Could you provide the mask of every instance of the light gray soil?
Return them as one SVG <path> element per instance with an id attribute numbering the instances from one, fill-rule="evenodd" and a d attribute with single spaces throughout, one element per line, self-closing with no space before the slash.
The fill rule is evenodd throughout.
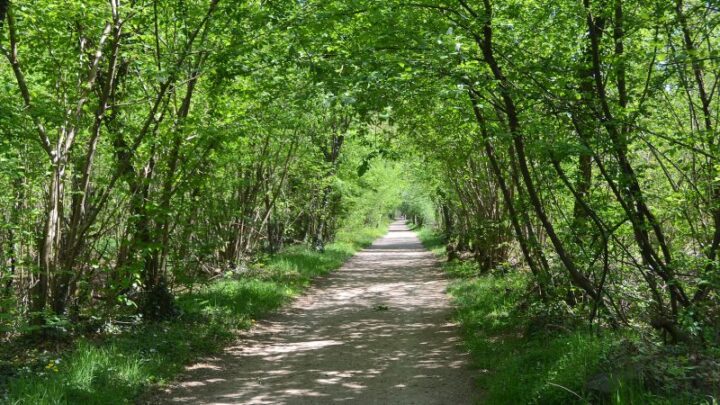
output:
<path id="1" fill-rule="evenodd" d="M 321 404 L 330 403 L 369 404 L 470 404 L 478 401 L 477 391 L 468 368 L 468 355 L 462 352 L 456 326 L 451 321 L 452 309 L 445 291 L 447 283 L 433 255 L 422 246 L 416 236 L 401 221 L 391 225 L 389 233 L 355 256 L 339 270 L 320 280 L 309 291 L 280 313 L 272 316 L 241 335 L 236 344 L 226 349 L 223 354 L 189 367 L 181 381 L 152 401 L 163 403 L 218 404 Z"/>

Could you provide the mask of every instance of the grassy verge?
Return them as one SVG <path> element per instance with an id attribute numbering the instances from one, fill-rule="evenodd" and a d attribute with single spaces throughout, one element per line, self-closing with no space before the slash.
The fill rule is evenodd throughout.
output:
<path id="1" fill-rule="evenodd" d="M 659 396 L 650 392 L 635 378 L 612 377 L 618 373 L 612 369 L 612 360 L 617 354 L 619 344 L 633 338 L 615 333 L 591 331 L 586 327 L 549 330 L 542 333 L 528 333 L 532 320 L 528 313 L 532 313 L 522 296 L 528 292 L 528 280 L 525 272 L 512 270 L 502 274 L 478 275 L 474 264 L 469 262 L 450 262 L 444 267 L 453 280 L 449 291 L 456 305 L 456 317 L 461 326 L 464 341 L 478 370 L 478 381 L 485 394 L 485 400 L 491 404 L 568 404 L 572 403 L 663 404 L 718 403 L 711 398 L 698 398 L 682 392 Z M 445 252 L 441 238 L 430 229 L 424 228 L 417 231 L 424 245 L 438 255 L 443 256 Z M 609 376 L 613 381 L 608 383 L 604 395 L 588 389 L 588 381 L 597 380 L 597 376 Z"/>
<path id="2" fill-rule="evenodd" d="M 309 285 L 313 278 L 327 273 L 339 267 L 358 250 L 386 232 L 384 228 L 369 228 L 354 232 L 341 234 L 336 242 L 327 246 L 324 254 L 296 245 L 269 259 L 253 276 L 216 282 L 195 292 L 182 295 L 176 299 L 183 315 L 172 321 L 151 325 L 134 326 L 100 337 L 79 339 L 59 357 L 50 356 L 42 362 L 47 364 L 39 369 L 28 367 L 9 383 L 5 398 L 0 401 L 12 404 L 111 404 L 132 403 L 144 390 L 172 379 L 189 363 L 199 356 L 216 352 L 232 339 L 236 330 L 250 327 L 255 319 L 282 306 Z"/>

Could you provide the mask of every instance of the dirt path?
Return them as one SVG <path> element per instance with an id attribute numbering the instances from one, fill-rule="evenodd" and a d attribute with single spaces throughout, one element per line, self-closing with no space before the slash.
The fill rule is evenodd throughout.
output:
<path id="1" fill-rule="evenodd" d="M 416 236 L 401 221 L 393 223 L 388 234 L 355 256 L 339 270 L 322 279 L 307 293 L 282 312 L 273 316 L 242 335 L 235 346 L 230 347 L 221 356 L 190 367 L 181 382 L 169 390 L 160 401 L 167 403 L 216 404 L 321 404 L 338 402 L 356 404 L 470 404 L 476 402 L 475 388 L 467 368 L 467 356 L 460 351 L 456 327 L 450 323 L 451 310 L 445 290 L 447 284 L 432 254 L 423 248 Z"/>

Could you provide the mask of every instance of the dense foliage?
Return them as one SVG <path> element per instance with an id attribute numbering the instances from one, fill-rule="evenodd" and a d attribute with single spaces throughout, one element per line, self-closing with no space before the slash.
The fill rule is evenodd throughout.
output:
<path id="1" fill-rule="evenodd" d="M 434 91 L 443 95 L 425 104 L 421 115 L 411 103 L 398 113 L 410 118 L 400 126 L 415 139 L 414 145 L 438 174 L 436 200 L 452 251 L 471 251 L 484 272 L 519 256 L 532 272 L 536 299 L 548 303 L 563 303 L 569 312 L 617 328 L 644 323 L 653 327 L 670 342 L 718 344 L 718 250 L 720 246 L 720 212 L 715 87 L 717 80 L 716 44 L 718 11 L 704 2 L 677 2 L 587 1 L 581 2 L 458 2 L 454 5 L 417 5 L 430 16 L 443 17 L 447 27 L 436 38 L 437 59 L 421 61 L 433 65 L 445 86 Z"/>
<path id="2" fill-rule="evenodd" d="M 323 82 L 323 74 L 293 61 L 292 32 L 285 32 L 283 11 L 252 2 L 240 7 L 219 2 L 113 2 L 3 3 L 1 123 L 2 132 L 2 220 L 0 260 L 3 264 L 3 313 L 13 312 L 41 327 L 52 317 L 68 317 L 75 321 L 101 311 L 110 317 L 120 306 L 136 306 L 147 319 L 164 319 L 173 314 L 172 291 L 229 270 L 239 271 L 260 253 L 278 252 L 286 242 L 307 242 L 322 251 L 344 220 L 377 224 L 394 206 L 392 193 L 375 191 L 372 187 L 379 175 L 385 181 L 381 187 L 392 187 L 389 176 L 373 156 L 377 143 L 361 134 L 382 134 L 383 118 L 361 119 L 344 87 Z"/>
<path id="3" fill-rule="evenodd" d="M 0 0 L 0 201 L 0 332 L 8 339 L 21 333 L 52 335 L 66 325 L 140 314 L 144 320 L 170 319 L 179 312 L 176 294 L 225 274 L 242 275 L 254 263 L 290 244 L 304 244 L 321 253 L 338 231 L 376 225 L 397 208 L 417 224 L 438 223 L 450 257 L 476 261 L 479 273 L 511 267 L 527 280 L 524 296 L 550 325 L 571 320 L 598 328 L 647 332 L 655 339 L 701 351 L 720 345 L 720 147 L 717 92 L 720 9 L 711 2 L 696 0 L 316 1 L 131 0 L 45 2 Z"/>

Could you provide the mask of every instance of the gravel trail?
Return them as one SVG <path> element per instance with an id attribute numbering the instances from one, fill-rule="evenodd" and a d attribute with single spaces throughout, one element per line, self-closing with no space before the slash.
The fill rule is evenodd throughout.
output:
<path id="1" fill-rule="evenodd" d="M 359 404 L 471 404 L 479 401 L 466 354 L 461 351 L 457 327 L 451 321 L 452 309 L 445 291 L 447 283 L 434 256 L 423 247 L 415 235 L 401 222 L 394 222 L 387 235 L 357 254 L 340 269 L 318 280 L 312 288 L 279 313 L 271 316 L 240 336 L 237 342 L 220 355 L 189 367 L 181 380 L 158 397 L 155 402 L 170 404 L 324 404 L 336 403 Z"/>

